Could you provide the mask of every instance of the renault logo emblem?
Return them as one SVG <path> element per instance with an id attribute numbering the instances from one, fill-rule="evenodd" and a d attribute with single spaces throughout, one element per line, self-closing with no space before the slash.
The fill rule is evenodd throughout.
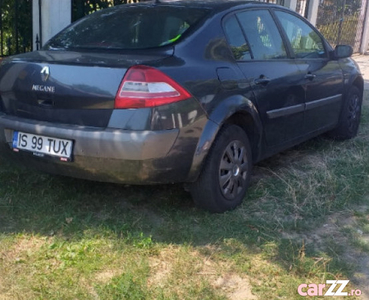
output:
<path id="1" fill-rule="evenodd" d="M 43 82 L 45 82 L 49 79 L 50 75 L 50 68 L 48 66 L 44 66 L 46 67 L 43 67 L 40 73 L 41 73 L 41 78 Z"/>

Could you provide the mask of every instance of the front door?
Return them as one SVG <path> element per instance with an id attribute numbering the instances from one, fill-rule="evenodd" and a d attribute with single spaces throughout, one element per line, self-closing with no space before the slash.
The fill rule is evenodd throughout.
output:
<path id="1" fill-rule="evenodd" d="M 342 103 L 343 85 L 343 74 L 337 61 L 329 60 L 329 54 L 321 38 L 315 29 L 302 19 L 289 13 L 277 10 L 275 13 L 283 28 L 291 45 L 297 66 L 304 75 L 304 81 L 303 85 L 305 90 L 306 99 L 304 131 L 307 133 L 318 132 L 337 123 L 341 108 Z"/>

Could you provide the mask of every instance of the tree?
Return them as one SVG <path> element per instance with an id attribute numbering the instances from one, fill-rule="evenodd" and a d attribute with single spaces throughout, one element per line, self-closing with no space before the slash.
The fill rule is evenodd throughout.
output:
<path id="1" fill-rule="evenodd" d="M 31 51 L 32 45 L 32 0 L 0 0 L 0 52 L 1 56 L 13 54 L 22 52 Z"/>
<path id="2" fill-rule="evenodd" d="M 121 4 L 136 3 L 140 1 L 138 0 L 73 0 L 72 3 L 72 20 L 75 21 L 81 18 L 98 10 L 102 9 Z"/>

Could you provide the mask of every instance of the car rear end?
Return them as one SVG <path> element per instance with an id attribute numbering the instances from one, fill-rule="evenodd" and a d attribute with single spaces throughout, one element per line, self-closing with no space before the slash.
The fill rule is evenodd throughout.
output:
<path id="1" fill-rule="evenodd" d="M 11 156 L 21 163 L 47 172 L 95 180 L 139 184 L 174 182 L 186 181 L 198 139 L 207 119 L 199 103 L 188 90 L 161 70 L 177 64 L 179 60 L 173 56 L 175 43 L 193 31 L 209 11 L 205 9 L 177 6 L 135 5 L 117 7 L 96 13 L 72 25 L 50 40 L 41 51 L 8 58 L 1 63 L 0 74 L 0 146 L 3 154 Z"/>

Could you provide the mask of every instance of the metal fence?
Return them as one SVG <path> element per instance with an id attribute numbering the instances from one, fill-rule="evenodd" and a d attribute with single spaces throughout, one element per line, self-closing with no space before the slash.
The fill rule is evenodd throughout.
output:
<path id="1" fill-rule="evenodd" d="M 31 51 L 32 47 L 32 0 L 0 0 L 0 56 L 4 56 Z"/>
<path id="2" fill-rule="evenodd" d="M 305 17 L 306 19 L 308 15 L 308 12 L 309 0 L 298 0 L 296 6 L 296 12 Z"/>
<path id="3" fill-rule="evenodd" d="M 367 6 L 367 0 L 324 0 L 320 2 L 317 21 L 317 27 L 332 45 L 333 46 L 340 44 L 347 44 L 352 46 L 355 52 L 359 52 L 360 49 Z"/>

